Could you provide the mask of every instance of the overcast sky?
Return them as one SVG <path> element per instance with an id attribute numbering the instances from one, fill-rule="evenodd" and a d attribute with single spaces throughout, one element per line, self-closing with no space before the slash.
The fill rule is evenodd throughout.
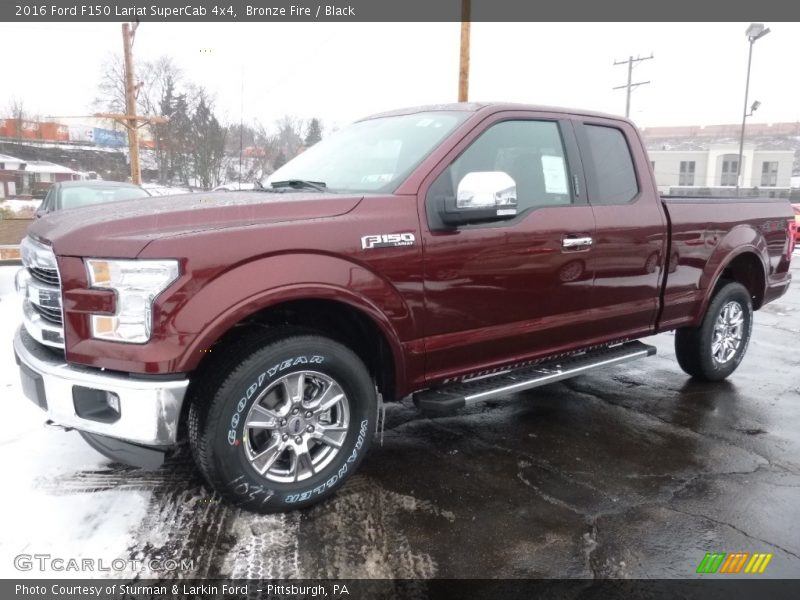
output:
<path id="1" fill-rule="evenodd" d="M 403 106 L 456 101 L 460 24 L 312 23 L 229 23 L 185 24 L 144 22 L 137 32 L 134 53 L 138 61 L 171 55 L 188 78 L 208 88 L 225 120 L 239 121 L 242 104 L 245 120 L 270 124 L 286 113 L 302 118 L 321 117 L 327 128 L 343 125 L 361 116 Z M 475 22 L 472 27 L 470 99 L 509 101 L 585 108 L 624 114 L 625 91 L 610 88 L 626 83 L 626 67 L 611 64 L 631 55 L 656 56 L 634 69 L 634 81 L 652 81 L 633 92 L 631 117 L 641 126 L 730 123 L 741 121 L 748 45 L 744 32 L 748 23 L 669 24 L 543 23 L 492 24 Z M 29 111 L 43 115 L 85 114 L 90 110 L 104 57 L 121 49 L 120 23 L 4 24 L 0 24 L 0 113 L 5 113 L 11 96 L 23 99 Z M 800 121 L 800 78 L 797 68 L 800 51 L 800 23 L 768 23 L 773 32 L 755 43 L 750 99 L 762 102 L 753 122 Z"/>

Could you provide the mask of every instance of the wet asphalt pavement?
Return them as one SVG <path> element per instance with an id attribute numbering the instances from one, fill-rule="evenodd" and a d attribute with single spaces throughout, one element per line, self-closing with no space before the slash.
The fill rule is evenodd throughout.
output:
<path id="1" fill-rule="evenodd" d="M 53 552 L 70 556 L 194 558 L 194 568 L 178 573 L 182 577 L 457 577 L 690 578 L 706 552 L 774 552 L 765 576 L 800 578 L 800 273 L 800 256 L 795 258 L 794 285 L 787 295 L 757 313 L 751 346 L 739 370 L 725 383 L 703 384 L 690 381 L 675 363 L 672 334 L 647 339 L 659 349 L 657 356 L 477 406 L 452 417 L 423 418 L 409 402 L 388 407 L 383 445 L 377 439 L 357 475 L 330 501 L 299 513 L 259 516 L 228 507 L 207 491 L 184 453 L 153 473 L 111 464 L 82 443 L 79 435 L 41 427 L 41 413 L 21 396 L 9 343 L 3 344 L 0 365 L 3 405 L 11 414 L 0 429 L 0 462 L 15 493 L 6 496 L 0 520 L 0 577 L 19 576 L 11 563 L 18 552 Z M 0 334 L 9 338 L 17 314 L 10 288 L 12 268 L 0 268 Z"/>

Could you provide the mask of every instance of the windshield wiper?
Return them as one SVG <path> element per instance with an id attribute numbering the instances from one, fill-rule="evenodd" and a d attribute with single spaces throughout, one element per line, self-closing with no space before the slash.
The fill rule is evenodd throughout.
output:
<path id="1" fill-rule="evenodd" d="M 328 190 L 324 182 L 295 179 L 280 181 L 270 183 L 273 188 L 285 188 L 287 187 L 295 189 L 312 189 L 320 192 L 327 193 Z"/>
<path id="2" fill-rule="evenodd" d="M 265 187 L 257 178 L 254 182 L 254 191 L 266 192 L 271 193 L 280 193 L 286 190 L 280 189 L 274 189 L 270 187 Z"/>

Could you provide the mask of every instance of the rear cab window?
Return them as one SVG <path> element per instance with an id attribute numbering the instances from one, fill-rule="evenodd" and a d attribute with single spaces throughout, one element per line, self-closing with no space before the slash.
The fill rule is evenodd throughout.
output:
<path id="1" fill-rule="evenodd" d="M 632 156 L 626 136 L 622 130 L 614 126 L 584 123 L 581 128 L 582 134 L 578 136 L 581 141 L 583 159 L 590 190 L 590 203 L 604 205 L 626 204 L 636 199 L 639 193 L 639 186 Z"/>

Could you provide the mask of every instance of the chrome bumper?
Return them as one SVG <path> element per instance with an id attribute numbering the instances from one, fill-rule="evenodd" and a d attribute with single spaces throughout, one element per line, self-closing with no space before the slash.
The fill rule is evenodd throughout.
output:
<path id="1" fill-rule="evenodd" d="M 169 446 L 176 442 L 179 418 L 189 379 L 175 380 L 156 380 L 138 379 L 120 374 L 105 373 L 99 370 L 70 365 L 51 351 L 37 343 L 22 326 L 16 332 L 13 343 L 25 395 L 44 410 L 55 424 L 147 446 Z M 119 415 L 112 423 L 78 416 L 74 397 L 75 387 L 112 393 L 118 397 Z"/>

